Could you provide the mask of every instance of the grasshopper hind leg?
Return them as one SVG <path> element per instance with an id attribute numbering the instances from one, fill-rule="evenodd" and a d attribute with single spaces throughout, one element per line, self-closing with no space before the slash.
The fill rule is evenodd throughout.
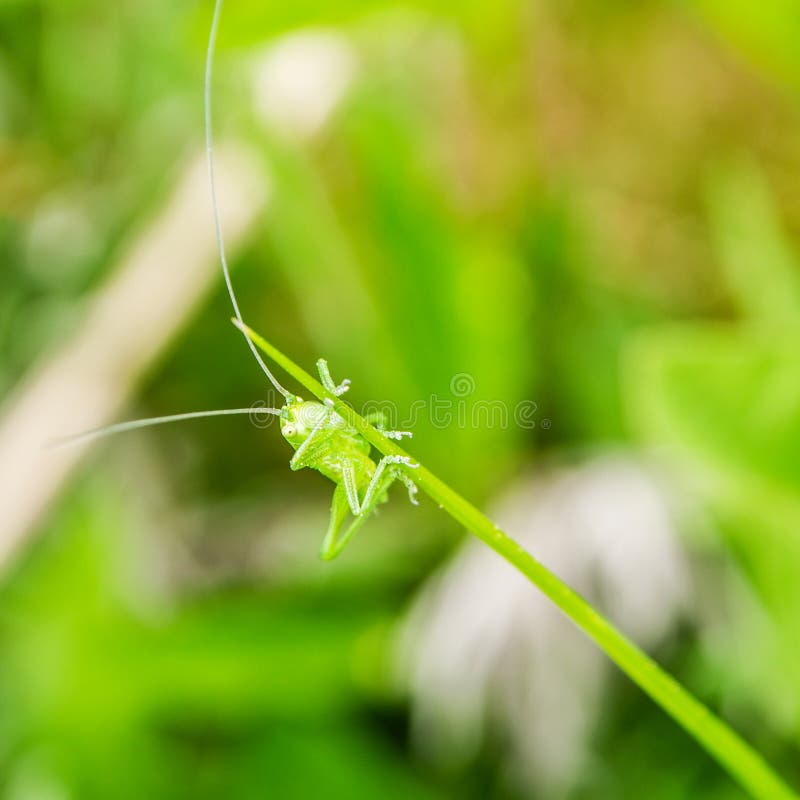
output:
<path id="1" fill-rule="evenodd" d="M 329 528 L 321 546 L 320 555 L 324 560 L 331 560 L 341 552 L 347 543 L 368 518 L 381 502 L 385 500 L 387 492 L 394 481 L 398 479 L 408 488 L 410 501 L 416 505 L 417 488 L 408 476 L 398 465 L 415 468 L 407 457 L 397 456 L 386 456 L 378 463 L 358 512 L 349 526 L 341 532 L 348 511 L 352 511 L 352 500 L 345 482 L 337 484 L 332 500 Z"/>
<path id="2" fill-rule="evenodd" d="M 350 505 L 345 488 L 343 484 L 337 484 L 332 497 L 329 526 L 321 546 L 320 555 L 324 560 L 329 560 L 335 557 L 342 549 L 347 539 L 339 536 L 343 524 L 350 509 Z M 348 538 L 353 534 L 349 533 Z"/>
<path id="3" fill-rule="evenodd" d="M 407 473 L 405 468 L 415 469 L 419 466 L 406 456 L 389 455 L 381 458 L 376 467 L 361 503 L 358 502 L 357 485 L 354 472 L 351 464 L 345 464 L 342 471 L 342 481 L 336 484 L 332 500 L 329 527 L 321 546 L 320 555 L 324 560 L 331 560 L 341 552 L 347 543 L 381 502 L 385 501 L 389 489 L 395 480 L 400 480 L 407 489 L 411 503 L 417 505 L 416 496 L 418 489 Z M 342 528 L 349 511 L 355 516 L 350 525 L 342 532 Z"/>
<path id="4" fill-rule="evenodd" d="M 393 478 L 387 475 L 383 492 L 376 495 L 367 503 L 366 498 L 360 509 L 359 513 L 345 530 L 341 532 L 346 517 L 351 509 L 350 503 L 344 484 L 337 484 L 332 501 L 329 528 L 321 546 L 320 553 L 321 558 L 325 560 L 331 560 L 341 553 L 347 543 L 367 519 L 378 504 Z"/>
<path id="5" fill-rule="evenodd" d="M 410 501 L 416 505 L 416 499 L 417 487 L 405 472 L 398 465 L 416 469 L 418 465 L 413 463 L 407 456 L 400 456 L 390 455 L 384 457 L 379 461 L 367 490 L 362 506 L 362 512 L 369 505 L 374 508 L 378 499 L 384 494 L 394 480 L 399 479 L 408 488 Z"/>

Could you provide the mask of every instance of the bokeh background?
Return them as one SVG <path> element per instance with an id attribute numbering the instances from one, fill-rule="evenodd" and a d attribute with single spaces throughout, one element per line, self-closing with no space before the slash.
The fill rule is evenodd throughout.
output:
<path id="1" fill-rule="evenodd" d="M 800 786 L 800 48 L 800 13 L 792 0 L 665 2 L 519 0 L 381 3 L 228 1 L 222 17 L 213 95 L 223 220 L 244 317 L 307 368 L 325 355 L 337 379 L 352 378 L 351 402 L 392 401 L 400 423 L 415 402 L 536 404 L 532 425 L 416 418 L 412 452 L 552 565 Z M 45 440 L 123 419 L 275 400 L 235 329 L 218 267 L 203 162 L 203 59 L 213 3 L 188 0 L 4 0 L 0 1 L 0 796 L 5 800 L 153 798 L 739 798 L 743 794 L 697 745 L 508 570 L 428 501 L 413 509 L 400 490 L 333 564 L 317 560 L 332 487 L 316 473 L 288 471 L 289 449 L 277 431 L 234 417 L 162 427 L 52 450 Z"/>

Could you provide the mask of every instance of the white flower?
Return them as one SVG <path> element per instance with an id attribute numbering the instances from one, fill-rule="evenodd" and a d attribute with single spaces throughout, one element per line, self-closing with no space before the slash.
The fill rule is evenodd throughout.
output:
<path id="1" fill-rule="evenodd" d="M 346 38 L 339 34 L 323 30 L 308 30 L 284 36 L 257 56 L 254 62 L 254 112 L 263 122 L 291 135 L 309 138 L 321 128 L 335 109 L 351 84 L 356 68 L 356 55 Z"/>

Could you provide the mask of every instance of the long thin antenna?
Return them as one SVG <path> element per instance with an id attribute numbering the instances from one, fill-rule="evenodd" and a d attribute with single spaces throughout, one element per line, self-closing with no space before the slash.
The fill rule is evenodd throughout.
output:
<path id="1" fill-rule="evenodd" d="M 199 418 L 245 414 L 257 415 L 263 413 L 274 415 L 281 414 L 278 409 L 255 406 L 248 408 L 209 410 L 148 418 L 114 424 L 82 432 L 78 434 L 58 438 L 50 442 L 52 446 L 77 443 L 83 441 L 151 426 Z"/>
<path id="2" fill-rule="evenodd" d="M 240 323 L 244 324 L 232 284 L 228 268 L 217 200 L 214 165 L 211 102 L 211 89 L 213 70 L 213 63 L 219 20 L 224 0 L 216 0 L 208 42 L 205 71 L 204 100 L 206 146 L 213 215 L 217 242 L 222 269 L 227 289 L 236 318 Z M 252 341 L 245 335 L 248 345 L 257 362 L 272 384 L 288 400 L 292 395 L 278 382 L 261 357 Z"/>

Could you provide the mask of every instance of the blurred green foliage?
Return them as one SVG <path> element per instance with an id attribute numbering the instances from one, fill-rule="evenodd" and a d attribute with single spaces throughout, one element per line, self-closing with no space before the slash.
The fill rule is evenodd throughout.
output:
<path id="1" fill-rule="evenodd" d="M 247 320 L 306 366 L 328 357 L 336 378 L 353 378 L 352 401 L 391 400 L 401 416 L 419 398 L 450 397 L 452 376 L 468 372 L 476 388 L 467 400 L 536 401 L 536 428 L 439 426 L 423 416 L 415 426 L 413 452 L 475 502 L 487 503 L 525 464 L 574 459 L 600 447 L 656 448 L 686 475 L 685 497 L 703 505 L 713 533 L 686 545 L 713 574 L 711 612 L 725 619 L 704 636 L 703 613 L 658 657 L 725 715 L 797 783 L 800 760 L 800 366 L 794 341 L 800 315 L 800 231 L 797 11 L 792 3 L 443 2 L 402 4 L 306 1 L 289 5 L 229 0 L 223 17 L 215 105 L 219 135 L 248 142 L 272 177 L 270 205 L 246 250 L 236 254 L 235 280 Z M 392 631 L 419 586 L 461 534 L 433 508 L 391 503 L 334 565 L 315 562 L 331 488 L 315 475 L 287 473 L 288 450 L 277 433 L 224 419 L 108 441 L 80 473 L 0 590 L 0 795 L 13 800 L 76 798 L 514 798 L 527 795 L 502 772 L 502 742 L 489 740 L 479 760 L 456 771 L 438 770 L 413 753 L 408 734 L 408 704 L 392 677 Z M 125 243 L 159 208 L 186 160 L 202 143 L 202 60 L 212 4 L 177 0 L 0 0 L 0 391 L 6 394 L 60 341 L 73 331 Z M 697 747 L 621 680 L 612 686 L 595 739 L 596 767 L 578 778 L 574 797 L 734 798 L 738 792 Z M 357 77 L 326 127 L 310 144 L 265 128 L 252 112 L 252 59 L 281 35 L 320 25 L 342 35 L 359 57 Z M 264 395 L 263 381 L 231 327 L 222 284 L 137 391 L 132 416 L 241 405 Z"/>
<path id="2" fill-rule="evenodd" d="M 800 716 L 800 631 L 795 622 L 800 612 L 800 539 L 795 535 L 800 519 L 800 367 L 795 343 L 800 315 L 800 269 L 790 245 L 783 234 L 764 184 L 752 170 L 740 167 L 721 174 L 711 193 L 713 226 L 730 292 L 741 314 L 741 321 L 719 324 L 687 323 L 646 333 L 636 344 L 631 367 L 633 403 L 643 431 L 655 441 L 683 452 L 712 508 L 721 516 L 720 528 L 759 599 L 769 610 L 769 616 L 751 622 L 757 628 L 747 634 L 759 643 L 760 658 L 754 664 L 725 659 L 724 671 L 746 685 L 738 701 L 745 704 L 761 701 L 774 717 L 774 723 L 796 733 Z"/>

